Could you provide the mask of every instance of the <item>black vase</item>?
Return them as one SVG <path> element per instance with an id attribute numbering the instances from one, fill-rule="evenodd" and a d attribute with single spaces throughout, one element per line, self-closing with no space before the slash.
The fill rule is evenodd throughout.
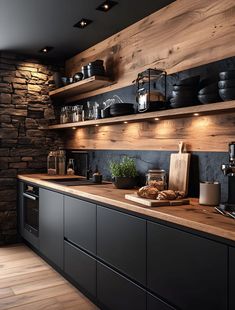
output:
<path id="1" fill-rule="evenodd" d="M 134 177 L 114 177 L 113 180 L 113 184 L 114 184 L 116 188 L 121 189 L 130 189 L 135 187 L 136 185 L 136 178 Z"/>

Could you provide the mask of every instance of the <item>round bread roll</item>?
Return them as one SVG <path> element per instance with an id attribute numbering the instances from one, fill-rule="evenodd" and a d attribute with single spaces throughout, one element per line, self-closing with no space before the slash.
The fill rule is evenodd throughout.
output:
<path id="1" fill-rule="evenodd" d="M 139 189 L 137 193 L 138 196 L 143 198 L 152 199 L 156 199 L 158 195 L 159 191 L 156 187 L 148 185 L 146 186 L 144 186 Z"/>

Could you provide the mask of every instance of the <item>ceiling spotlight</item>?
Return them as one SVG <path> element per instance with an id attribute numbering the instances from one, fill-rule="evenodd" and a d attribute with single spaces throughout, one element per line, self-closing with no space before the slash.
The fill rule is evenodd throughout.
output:
<path id="1" fill-rule="evenodd" d="M 126 124 L 129 122 L 125 121 L 122 123 Z"/>
<path id="2" fill-rule="evenodd" d="M 109 0 L 107 0 L 105 1 L 95 9 L 101 11 L 103 12 L 107 12 L 108 11 L 116 5 L 118 4 L 118 2 Z"/>
<path id="3" fill-rule="evenodd" d="M 49 52 L 54 48 L 50 46 L 47 46 L 38 51 L 41 53 L 44 53 L 45 54 Z"/>
<path id="4" fill-rule="evenodd" d="M 97 124 L 94 126 L 99 127 L 99 125 Z"/>
<path id="5" fill-rule="evenodd" d="M 159 120 L 158 116 L 157 118 L 155 118 L 156 121 L 160 121 Z"/>
<path id="6" fill-rule="evenodd" d="M 72 127 L 72 130 L 76 130 L 76 127 Z"/>
<path id="7" fill-rule="evenodd" d="M 195 113 L 192 115 L 196 116 L 199 116 L 199 113 Z"/>
<path id="8" fill-rule="evenodd" d="M 92 21 L 92 20 L 87 19 L 83 18 L 72 27 L 80 28 L 82 29 L 86 27 L 93 22 Z"/>

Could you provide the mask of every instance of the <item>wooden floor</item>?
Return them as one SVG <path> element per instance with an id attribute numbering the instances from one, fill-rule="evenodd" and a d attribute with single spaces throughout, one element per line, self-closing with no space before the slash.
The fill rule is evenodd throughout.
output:
<path id="1" fill-rule="evenodd" d="M 98 308 L 93 304 L 81 293 L 37 255 L 30 249 L 23 244 L 5 247 L 0 247 L 0 310 L 10 309 L 17 310 L 60 310 L 64 309 L 69 310 L 97 310 Z"/>

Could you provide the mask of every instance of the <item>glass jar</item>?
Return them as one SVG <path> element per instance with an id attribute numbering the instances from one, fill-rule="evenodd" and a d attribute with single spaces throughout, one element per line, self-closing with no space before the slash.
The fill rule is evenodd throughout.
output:
<path id="1" fill-rule="evenodd" d="M 146 175 L 146 185 L 151 185 L 156 187 L 160 190 L 163 190 L 167 188 L 166 175 L 166 171 L 164 170 L 148 170 L 148 173 Z"/>
<path id="2" fill-rule="evenodd" d="M 55 151 L 51 151 L 50 153 L 49 151 L 49 154 L 47 158 L 47 171 L 48 175 L 56 175 L 57 173 L 57 153 Z"/>
<path id="3" fill-rule="evenodd" d="M 88 108 L 87 113 L 87 119 L 90 120 L 94 119 L 94 104 L 93 106 L 92 102 L 88 101 L 87 104 L 87 110 Z"/>

